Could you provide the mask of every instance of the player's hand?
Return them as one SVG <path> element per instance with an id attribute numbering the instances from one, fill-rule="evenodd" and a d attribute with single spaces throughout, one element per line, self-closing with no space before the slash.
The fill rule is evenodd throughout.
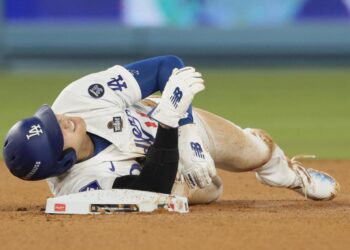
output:
<path id="1" fill-rule="evenodd" d="M 204 188 L 208 186 L 212 183 L 212 177 L 216 176 L 216 171 L 211 169 L 207 166 L 198 164 L 198 165 L 185 169 L 182 172 L 184 178 L 187 184 L 193 189 L 198 187 L 200 188 Z"/>
<path id="2" fill-rule="evenodd" d="M 186 68 L 179 69 L 175 68 L 172 73 L 166 85 L 161 98 L 160 102 L 156 108 L 149 113 L 149 116 L 153 119 L 167 126 L 175 128 L 179 126 L 179 120 L 187 117 L 187 110 L 192 102 L 193 98 L 196 94 L 204 89 L 204 81 L 202 77 L 201 73 L 197 72 L 193 67 L 184 67 Z"/>
<path id="3" fill-rule="evenodd" d="M 180 157 L 179 162 L 179 171 L 183 176 L 186 182 L 190 188 L 203 188 L 211 184 L 212 180 L 212 177 L 216 176 L 216 171 L 215 164 L 210 154 L 208 148 L 204 144 L 197 129 L 197 124 L 189 124 L 179 128 L 179 153 Z"/>

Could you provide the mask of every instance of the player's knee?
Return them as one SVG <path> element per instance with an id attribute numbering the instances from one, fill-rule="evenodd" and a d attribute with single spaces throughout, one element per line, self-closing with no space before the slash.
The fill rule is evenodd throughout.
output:
<path id="1" fill-rule="evenodd" d="M 271 136 L 267 132 L 263 131 L 265 130 L 248 128 L 243 130 L 249 142 L 247 147 L 247 154 L 244 154 L 245 161 L 242 160 L 242 164 L 235 166 L 242 171 L 246 171 L 255 169 L 260 167 L 267 163 L 271 158 L 273 152 L 275 148 L 275 144 Z"/>
<path id="2" fill-rule="evenodd" d="M 270 149 L 271 155 L 275 147 L 275 144 L 272 138 L 266 131 L 259 129 L 250 129 L 250 133 L 251 133 L 255 136 L 260 138 L 268 147 Z"/>
<path id="3" fill-rule="evenodd" d="M 208 186 L 206 188 L 194 190 L 188 198 L 190 204 L 206 204 L 211 203 L 219 199 L 221 196 L 223 192 L 223 183 L 220 177 L 215 175 L 212 179 L 212 183 Z"/>

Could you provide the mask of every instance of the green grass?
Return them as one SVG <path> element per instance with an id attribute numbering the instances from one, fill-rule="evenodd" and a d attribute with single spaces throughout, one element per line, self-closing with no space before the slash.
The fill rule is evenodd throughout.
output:
<path id="1" fill-rule="evenodd" d="M 199 94 L 195 101 L 195 105 L 218 114 L 234 122 L 242 127 L 255 127 L 262 128 L 270 133 L 289 155 L 300 154 L 314 154 L 323 159 L 350 159 L 350 71 L 346 69 L 315 69 L 301 70 L 262 69 L 260 70 L 202 70 L 206 81 L 206 91 Z M 1 122 L 0 132 L 2 142 L 7 131 L 14 122 L 24 117 L 30 116 L 42 103 L 51 103 L 65 85 L 84 74 L 62 74 L 45 75 L 31 74 L 22 75 L 0 74 Z"/>

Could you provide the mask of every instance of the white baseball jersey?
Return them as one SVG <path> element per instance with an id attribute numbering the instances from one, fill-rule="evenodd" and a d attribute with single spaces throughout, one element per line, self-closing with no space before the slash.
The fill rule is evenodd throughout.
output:
<path id="1" fill-rule="evenodd" d="M 53 104 L 52 108 L 56 114 L 63 114 L 69 116 L 77 116 L 83 118 L 86 123 L 87 132 L 91 133 L 108 140 L 111 144 L 92 158 L 76 164 L 68 171 L 60 176 L 47 179 L 50 189 L 55 196 L 99 189 L 111 189 L 116 178 L 121 176 L 139 174 L 142 168 L 136 158 L 144 157 L 149 147 L 154 141 L 158 124 L 147 116 L 151 108 L 150 101 L 141 101 L 141 90 L 136 80 L 130 72 L 121 66 L 115 66 L 104 71 L 88 75 L 70 84 L 62 91 Z M 214 164 L 202 142 L 204 131 L 200 124 L 190 124 L 180 128 L 179 147 L 181 165 L 201 161 L 206 161 Z"/>

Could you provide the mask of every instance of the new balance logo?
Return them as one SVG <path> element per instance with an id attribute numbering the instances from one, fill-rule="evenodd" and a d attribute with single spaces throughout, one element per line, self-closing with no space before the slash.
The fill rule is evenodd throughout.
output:
<path id="1" fill-rule="evenodd" d="M 29 141 L 32 138 L 30 137 L 37 136 L 41 136 L 39 135 L 43 134 L 43 132 L 40 125 L 38 124 L 36 125 L 32 125 L 30 130 L 29 130 L 27 135 L 26 136 Z"/>
<path id="2" fill-rule="evenodd" d="M 191 142 L 191 144 L 190 142 L 191 148 L 195 155 L 196 156 L 200 158 L 204 159 L 205 157 L 203 153 L 203 150 L 200 144 L 195 142 Z"/>
<path id="3" fill-rule="evenodd" d="M 170 98 L 171 103 L 173 104 L 176 109 L 178 107 L 178 103 L 181 101 L 183 94 L 183 93 L 180 89 L 179 87 L 176 87 L 174 91 L 172 96 Z"/>
<path id="4" fill-rule="evenodd" d="M 124 87 L 125 89 L 127 88 L 127 84 L 126 83 L 122 77 L 121 75 L 117 75 L 119 76 L 116 78 L 112 78 L 112 80 L 107 83 L 110 88 L 115 91 L 122 91 Z"/>

